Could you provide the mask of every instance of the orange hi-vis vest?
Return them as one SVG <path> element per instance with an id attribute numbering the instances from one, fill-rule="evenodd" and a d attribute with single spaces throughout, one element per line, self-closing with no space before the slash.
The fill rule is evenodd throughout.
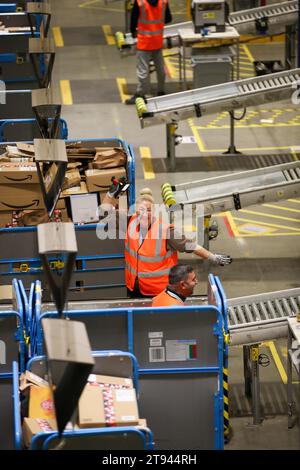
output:
<path id="1" fill-rule="evenodd" d="M 171 267 L 178 263 L 178 253 L 167 249 L 167 232 L 170 226 L 157 219 L 151 225 L 144 240 L 140 245 L 139 220 L 135 214 L 130 220 L 128 226 L 125 241 L 125 279 L 127 288 L 132 291 L 134 290 L 135 281 L 137 277 L 140 291 L 143 295 L 150 296 L 154 296 L 160 293 L 168 284 L 168 275 Z"/>
<path id="2" fill-rule="evenodd" d="M 155 50 L 162 49 L 163 45 L 163 34 L 165 15 L 165 11 L 167 3 L 167 0 L 158 0 L 157 6 L 153 6 L 148 3 L 147 0 L 137 0 L 140 11 L 138 22 L 137 31 L 137 49 L 142 50 Z"/>
<path id="3" fill-rule="evenodd" d="M 152 303 L 152 307 L 176 306 L 180 306 L 184 305 L 184 303 L 180 298 L 176 296 L 172 296 L 172 293 L 169 293 L 165 290 L 159 294 L 155 297 L 153 298 Z"/>

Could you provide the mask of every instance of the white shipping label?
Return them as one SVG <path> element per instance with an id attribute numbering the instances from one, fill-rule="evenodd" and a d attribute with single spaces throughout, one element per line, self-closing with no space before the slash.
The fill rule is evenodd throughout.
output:
<path id="1" fill-rule="evenodd" d="M 88 382 L 96 382 L 96 375 L 94 374 L 90 374 L 88 377 Z"/>
<path id="2" fill-rule="evenodd" d="M 166 361 L 187 361 L 196 359 L 196 347 L 197 343 L 196 340 L 166 340 Z"/>
<path id="3" fill-rule="evenodd" d="M 150 346 L 162 346 L 162 339 L 157 338 L 159 339 L 157 339 L 153 338 L 155 339 L 150 339 Z"/>
<path id="4" fill-rule="evenodd" d="M 163 338 L 163 332 L 148 332 L 148 338 Z"/>
<path id="5" fill-rule="evenodd" d="M 195 137 L 193 136 L 182 136 L 182 138 L 181 143 L 184 144 L 195 144 L 197 143 Z"/>
<path id="6" fill-rule="evenodd" d="M 116 389 L 116 395 L 115 393 L 116 401 L 119 402 L 134 402 L 136 397 L 135 396 L 135 390 L 133 389 Z"/>
<path id="7" fill-rule="evenodd" d="M 123 416 L 121 416 L 121 420 L 125 422 L 136 421 L 136 416 L 128 415 L 129 416 L 125 415 Z"/>
<path id="8" fill-rule="evenodd" d="M 149 350 L 149 362 L 165 362 L 165 348 L 163 347 L 150 347 Z"/>

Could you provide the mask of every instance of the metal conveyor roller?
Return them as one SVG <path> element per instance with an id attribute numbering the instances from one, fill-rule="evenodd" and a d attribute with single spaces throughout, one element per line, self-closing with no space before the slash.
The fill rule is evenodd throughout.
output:
<path id="1" fill-rule="evenodd" d="M 222 84 L 181 92 L 159 97 L 151 98 L 142 106 L 138 103 L 137 109 L 142 128 L 165 123 L 170 123 L 194 117 L 221 112 L 247 107 L 290 98 L 300 84 L 300 68 L 291 70 Z"/>
<path id="2" fill-rule="evenodd" d="M 300 288 L 292 289 L 253 295 L 244 297 L 228 299 L 228 319 L 230 335 L 230 345 L 236 345 L 256 344 L 263 341 L 272 340 L 287 336 L 287 318 L 295 316 L 300 310 Z"/>
<path id="3" fill-rule="evenodd" d="M 238 210 L 247 206 L 286 199 L 300 196 L 300 161 L 293 162 L 242 172 L 179 184 L 171 187 L 177 204 L 184 205 L 193 204 L 191 205 L 202 204 L 205 217 L 218 212 L 234 210 Z"/>

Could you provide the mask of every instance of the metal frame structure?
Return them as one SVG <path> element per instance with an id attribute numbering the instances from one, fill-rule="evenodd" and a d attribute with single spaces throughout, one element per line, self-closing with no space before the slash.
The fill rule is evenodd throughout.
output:
<path id="1" fill-rule="evenodd" d="M 0 336 L 1 340 L 4 344 L 5 353 L 4 364 L 0 363 L 0 394 L 1 398 L 0 405 L 1 413 L 0 444 L 0 448 L 4 450 L 12 446 L 13 443 L 11 439 L 13 435 L 12 432 L 13 412 L 12 405 L 12 390 L 11 392 L 13 374 L 12 365 L 12 361 L 18 361 L 20 370 L 24 372 L 27 356 L 27 335 L 25 327 L 28 314 L 28 302 L 23 288 L 21 282 L 14 279 L 12 284 L 13 288 L 13 301 L 12 305 L 0 305 L 0 311 L 1 327 Z"/>
<path id="2" fill-rule="evenodd" d="M 76 269 L 73 274 L 73 279 L 69 293 L 72 299 L 81 299 L 104 297 L 113 298 L 126 296 L 124 277 L 124 259 L 123 240 L 104 240 L 100 241 L 96 236 L 97 224 L 76 225 L 77 240 L 79 245 L 79 251 L 76 261 Z M 2 247 L 6 246 L 6 254 L 2 253 L 0 264 L 2 268 L 0 274 L 0 283 L 10 283 L 13 277 L 23 278 L 27 289 L 32 281 L 41 278 L 43 272 L 36 244 L 37 227 L 0 228 L 0 238 Z M 84 145 L 94 147 L 121 147 L 127 154 L 127 174 L 130 185 L 128 192 L 128 208 L 134 208 L 135 200 L 135 166 L 133 148 L 119 138 L 111 139 L 90 139 L 82 141 Z M 16 263 L 25 266 L 18 274 L 15 270 Z M 25 242 L 28 249 L 25 254 L 23 250 Z M 51 261 L 55 262 L 58 258 L 52 257 Z M 16 253 L 16 246 L 21 248 Z M 54 269 L 59 271 L 56 264 Z M 50 292 L 47 296 L 50 300 Z M 72 140 L 67 142 L 76 142 Z"/>
<path id="3" fill-rule="evenodd" d="M 93 349 L 104 342 L 106 347 L 110 348 L 113 341 L 114 347 L 124 348 L 137 356 L 139 367 L 138 373 L 141 385 L 141 407 L 152 428 L 151 417 L 157 427 L 162 415 L 152 407 L 155 396 L 151 390 L 151 382 L 166 390 L 171 384 L 180 388 L 185 381 L 188 388 L 192 385 L 198 388 L 202 379 L 204 389 L 211 390 L 207 396 L 208 401 L 204 406 L 213 407 L 209 413 L 213 418 L 213 424 L 209 419 L 207 433 L 210 437 L 204 433 L 203 438 L 199 435 L 195 436 L 195 424 L 189 428 L 189 436 L 191 448 L 202 447 L 207 438 L 214 449 L 223 449 L 223 404 L 224 328 L 222 306 L 222 302 L 219 295 L 214 276 L 209 276 L 209 305 L 199 305 L 171 308 L 158 308 L 154 309 L 143 305 L 143 301 L 88 302 L 74 303 L 69 303 L 64 315 L 71 319 L 78 318 L 85 322 L 92 320 L 93 330 L 99 331 L 96 338 L 92 330 L 88 331 Z M 175 333 L 174 326 L 180 324 L 180 331 L 190 327 L 189 323 L 193 325 L 193 332 L 182 331 L 180 336 L 188 336 L 192 334 L 197 338 L 205 331 L 206 337 L 212 337 L 208 341 L 210 353 L 201 347 L 201 358 L 194 361 L 181 362 L 174 359 L 163 363 L 148 362 L 146 351 L 148 347 L 142 339 L 151 318 L 151 328 L 163 328 L 166 332 L 166 337 L 174 338 L 174 334 L 180 338 L 179 332 Z M 41 305 L 38 294 L 37 308 L 32 320 L 32 330 L 36 333 L 35 344 L 32 348 L 34 354 L 41 354 L 43 350 L 43 341 L 41 325 L 42 319 L 46 317 L 57 317 L 57 312 L 53 309 L 53 305 Z M 174 431 L 179 425 L 172 413 L 173 424 L 170 429 L 170 437 L 165 436 L 170 445 L 178 446 L 179 436 L 174 437 Z M 118 337 L 120 333 L 125 338 L 111 339 L 104 325 L 112 321 Z M 196 412 L 189 407 L 196 405 L 192 402 L 187 405 L 190 414 Z M 159 446 L 164 446 L 161 435 L 156 441 Z M 167 333 L 168 327 L 172 323 L 172 332 Z M 213 351 L 214 360 L 208 360 Z M 126 307 L 129 302 L 134 307 Z M 185 436 L 185 446 L 189 444 Z M 199 321 L 199 329 L 195 328 Z M 116 304 L 118 308 L 111 308 Z M 167 423 L 162 423 L 162 428 Z M 201 325 L 203 321 L 203 331 Z"/>
<path id="4" fill-rule="evenodd" d="M 285 28 L 287 45 L 291 40 L 289 34 L 290 30 L 297 22 L 300 9 L 298 5 L 299 0 L 290 0 L 285 2 L 233 12 L 229 14 L 228 21 L 229 26 L 233 27 L 241 34 L 247 34 L 255 36 L 267 35 L 271 35 L 283 33 Z M 164 31 L 164 48 L 168 48 L 179 47 L 180 41 L 178 30 L 189 29 L 193 27 L 192 21 L 179 23 L 165 26 Z M 136 39 L 132 37 L 131 33 L 124 33 L 117 32 L 116 39 L 117 46 L 123 56 L 130 55 L 135 52 L 136 43 Z M 286 46 L 288 48 L 295 47 L 291 44 Z"/>
<path id="5" fill-rule="evenodd" d="M 67 449 L 84 449 L 88 448 L 101 449 L 101 441 L 107 437 L 111 438 L 109 442 L 105 441 L 114 449 L 134 449 L 153 450 L 153 436 L 151 431 L 147 428 L 141 429 L 131 426 L 124 426 L 124 427 L 80 429 L 80 430 L 65 431 L 60 439 L 57 432 L 40 433 L 34 436 L 29 450 L 47 450 L 55 448 L 60 445 Z M 138 393 L 138 381 L 137 372 L 138 368 L 136 358 L 130 353 L 119 351 L 95 351 L 92 353 L 96 362 L 93 373 L 100 373 L 106 375 L 114 375 L 131 378 Z M 14 416 L 14 426 L 15 448 L 19 451 L 22 447 L 22 433 L 20 415 L 20 405 L 18 364 L 15 361 L 13 364 L 13 394 Z M 40 376 L 44 375 L 47 369 L 46 364 L 46 360 L 44 356 L 36 356 L 29 361 L 27 365 L 27 369 Z"/>
<path id="6" fill-rule="evenodd" d="M 167 156 L 172 170 L 176 169 L 176 146 L 181 142 L 176 133 L 179 121 L 191 118 L 199 118 L 207 114 L 213 114 L 219 112 L 228 112 L 232 122 L 235 118 L 233 112 L 238 109 L 244 110 L 248 107 L 268 102 L 278 101 L 290 98 L 297 88 L 300 80 L 300 68 L 287 71 L 216 85 L 172 94 L 160 97 L 151 98 L 146 102 L 141 98 L 137 98 L 136 107 L 142 128 L 160 124 L 166 124 Z M 230 143 L 230 149 L 234 149 L 234 137 L 233 126 L 231 126 Z"/>

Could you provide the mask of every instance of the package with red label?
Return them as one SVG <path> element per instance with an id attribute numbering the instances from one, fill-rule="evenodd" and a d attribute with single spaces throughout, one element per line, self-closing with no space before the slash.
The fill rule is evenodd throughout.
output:
<path id="1" fill-rule="evenodd" d="M 29 404 L 29 418 L 38 418 L 51 419 L 55 419 L 55 411 L 54 406 L 53 395 L 50 387 L 37 387 L 33 385 L 30 387 Z"/>

